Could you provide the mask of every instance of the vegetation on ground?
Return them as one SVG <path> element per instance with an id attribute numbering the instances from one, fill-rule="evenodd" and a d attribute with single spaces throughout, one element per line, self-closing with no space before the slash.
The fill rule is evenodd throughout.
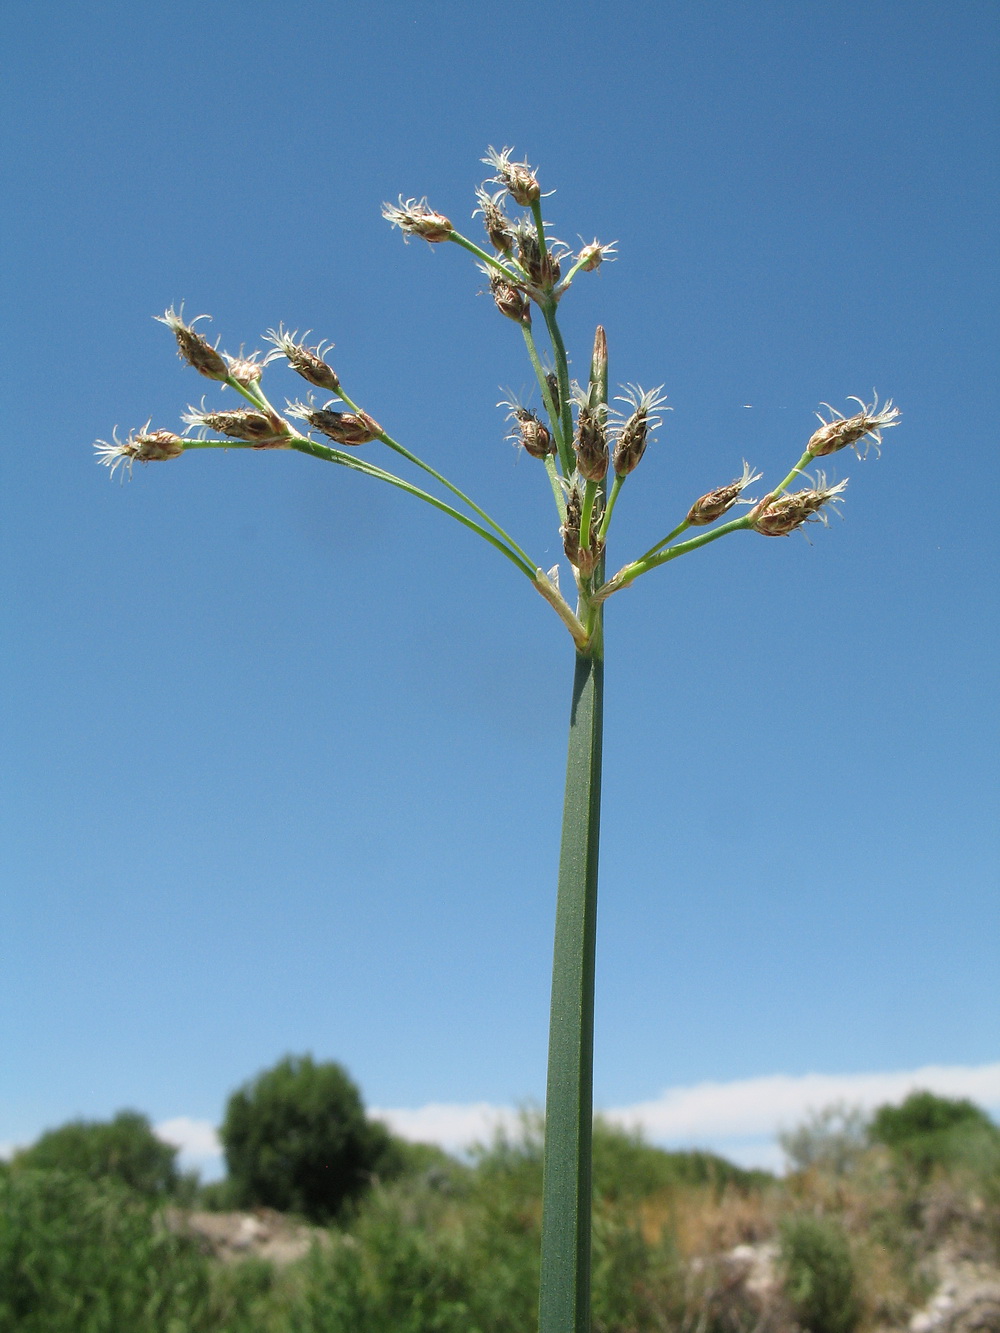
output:
<path id="1" fill-rule="evenodd" d="M 89 1156 L 40 1168 L 34 1149 L 20 1154 L 0 1176 L 0 1333 L 432 1333 L 529 1333 L 536 1328 L 541 1201 L 541 1120 L 526 1114 L 517 1134 L 502 1135 L 463 1162 L 433 1148 L 401 1144 L 381 1129 L 386 1178 L 370 1172 L 364 1190 L 340 1201 L 334 1221 L 314 1228 L 315 1243 L 307 1255 L 282 1267 L 254 1257 L 224 1263 L 208 1252 L 168 1193 L 124 1184 L 114 1162 L 101 1177 Z M 784 1139 L 790 1172 L 782 1178 L 740 1168 L 708 1152 L 666 1152 L 599 1120 L 595 1125 L 593 1333 L 862 1333 L 903 1328 L 934 1288 L 934 1260 L 942 1253 L 986 1265 L 1000 1262 L 1000 1130 L 975 1106 L 921 1092 L 898 1107 L 881 1108 L 870 1121 L 842 1107 L 820 1113 Z"/>
<path id="2" fill-rule="evenodd" d="M 264 1206 L 299 1214 L 315 1222 L 329 1222 L 341 1214 L 346 1204 L 364 1193 L 376 1177 L 384 1179 L 401 1169 L 400 1153 L 384 1124 L 367 1118 L 360 1092 L 341 1065 L 331 1062 L 315 1063 L 310 1056 L 288 1056 L 231 1095 L 220 1132 L 226 1159 L 230 1202 L 235 1207 Z"/>
<path id="3" fill-rule="evenodd" d="M 181 1186 L 181 1178 L 176 1165 L 177 1149 L 165 1143 L 155 1135 L 147 1117 L 135 1111 L 121 1111 L 109 1122 L 77 1120 L 46 1132 L 30 1147 L 14 1155 L 15 1166 L 43 1170 L 69 1171 L 95 1181 L 113 1180 L 129 1187 L 141 1196 L 153 1199 L 175 1195 Z"/>

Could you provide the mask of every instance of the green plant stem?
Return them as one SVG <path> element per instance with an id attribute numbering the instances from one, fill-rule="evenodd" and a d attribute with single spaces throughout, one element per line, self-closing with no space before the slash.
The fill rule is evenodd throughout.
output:
<path id="1" fill-rule="evenodd" d="M 454 242 L 474 255 L 505 278 L 509 282 L 519 286 L 525 282 L 527 275 L 515 259 L 510 259 L 511 268 L 456 231 L 452 230 L 447 239 Z"/>
<path id="2" fill-rule="evenodd" d="M 301 452 L 343 465 L 389 483 L 421 499 L 477 533 L 506 556 L 535 583 L 538 566 L 513 543 L 507 546 L 507 540 L 501 540 L 481 525 L 446 503 L 391 473 L 336 450 L 304 438 L 294 438 L 291 442 L 291 447 Z"/>
<path id="3" fill-rule="evenodd" d="M 512 548 L 484 527 L 445 502 L 393 474 L 338 450 L 303 437 L 291 436 L 286 447 L 322 460 L 332 462 L 388 483 L 424 501 L 476 533 L 502 553 L 528 577 L 533 584 L 537 584 L 538 566 L 516 548 Z M 184 440 L 184 450 L 196 448 L 261 448 L 250 441 L 222 440 Z"/>
<path id="4" fill-rule="evenodd" d="M 604 602 L 610 595 L 633 582 L 637 577 L 651 569 L 712 542 L 731 532 L 748 529 L 753 519 L 750 514 L 718 527 L 687 541 L 631 563 L 623 568 L 594 593 L 594 601 L 599 604 Z"/>
<path id="5" fill-rule="evenodd" d="M 600 489 L 599 483 L 588 479 L 585 484 L 580 523 L 580 541 L 581 547 L 590 548 L 591 544 L 591 523 L 595 501 Z"/>
<path id="6" fill-rule="evenodd" d="M 533 567 L 530 558 L 513 538 L 485 511 L 452 482 L 384 431 L 380 430 L 377 438 L 394 451 L 435 479 L 471 509 L 508 545 L 522 557 L 528 567 Z M 276 411 L 264 394 L 259 380 L 248 388 L 229 377 L 225 382 L 235 389 L 255 406 L 272 412 Z M 336 394 L 353 412 L 358 413 L 363 411 L 342 388 L 338 387 Z"/>
<path id="7" fill-rule="evenodd" d="M 261 448 L 250 441 L 205 439 L 183 439 L 182 443 L 185 452 L 194 449 L 210 448 L 223 449 L 244 449 Z"/>
<path id="8" fill-rule="evenodd" d="M 686 520 L 640 558 L 626 566 L 595 592 L 594 599 L 597 604 L 603 603 L 611 594 L 627 586 L 642 574 L 668 561 L 702 547 L 733 531 L 746 530 L 752 526 L 753 511 L 667 549 L 663 549 L 671 540 L 691 526 Z M 788 474 L 769 494 L 772 501 L 779 497 L 816 457 L 808 449 Z"/>
<path id="9" fill-rule="evenodd" d="M 554 456 L 548 453 L 545 457 L 544 462 L 555 502 L 557 511 L 561 525 L 565 523 L 567 510 L 565 493 L 559 475 Z"/>
<path id="10" fill-rule="evenodd" d="M 559 390 L 561 422 L 562 428 L 558 441 L 560 461 L 564 475 L 570 477 L 576 467 L 572 448 L 573 426 L 567 354 L 556 317 L 554 301 L 550 299 L 541 307 L 552 344 Z"/>
<path id="11" fill-rule="evenodd" d="M 625 479 L 623 475 L 614 474 L 611 489 L 608 495 L 606 507 L 599 530 L 599 538 L 604 541 L 610 524 L 613 511 Z"/>
<path id="12" fill-rule="evenodd" d="M 553 290 L 561 297 L 570 287 L 574 279 L 578 273 L 584 266 L 587 260 L 580 258 L 560 281 Z"/>
<path id="13" fill-rule="evenodd" d="M 259 380 L 255 381 L 252 386 L 245 386 L 232 377 L 227 377 L 223 382 L 242 396 L 257 409 L 274 410 L 264 394 Z"/>
<path id="14" fill-rule="evenodd" d="M 557 436 L 561 466 L 564 474 L 568 479 L 576 466 L 572 447 L 573 427 L 568 368 L 568 358 L 556 315 L 558 300 L 550 284 L 544 291 L 540 304 L 552 344 L 560 399 L 561 432 Z M 543 260 L 548 253 L 540 200 L 536 200 L 531 206 L 540 252 Z"/>
<path id="15" fill-rule="evenodd" d="M 514 539 L 485 511 L 448 479 L 392 437 L 385 430 L 380 430 L 377 438 L 388 447 L 435 479 L 471 509 L 498 535 L 530 565 L 530 559 Z M 337 395 L 354 413 L 362 412 L 361 408 L 340 387 L 337 391 Z"/>
<path id="16" fill-rule="evenodd" d="M 562 436 L 562 420 L 552 399 L 544 368 L 538 353 L 530 323 L 524 321 L 521 326 L 526 346 L 539 387 L 542 398 L 554 437 L 558 445 Z"/>
<path id="17" fill-rule="evenodd" d="M 806 449 L 795 466 L 776 488 L 771 492 L 772 498 L 776 498 L 784 492 L 809 464 L 815 461 L 815 455 Z"/>
<path id="18" fill-rule="evenodd" d="M 578 651 L 585 652 L 590 650 L 592 641 L 587 629 L 559 591 L 553 579 L 540 568 L 536 573 L 535 586 L 537 590 L 550 604 L 563 621 L 574 640 Z"/>
<path id="19" fill-rule="evenodd" d="M 641 556 L 638 560 L 645 560 L 655 555 L 690 526 L 688 519 L 686 517 L 682 523 L 672 530 L 666 537 L 662 539 Z"/>
<path id="20" fill-rule="evenodd" d="M 539 1333 L 590 1333 L 591 1189 L 594 992 L 603 708 L 603 655 L 598 635 L 589 652 L 577 652 L 572 696 L 554 950 L 546 1107 Z"/>

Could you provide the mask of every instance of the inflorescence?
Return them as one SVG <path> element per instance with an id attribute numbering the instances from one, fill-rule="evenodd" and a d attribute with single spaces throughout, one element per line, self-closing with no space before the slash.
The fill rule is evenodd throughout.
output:
<path id="1" fill-rule="evenodd" d="M 188 408 L 184 435 L 149 427 L 95 443 L 99 462 L 123 476 L 136 464 L 174 459 L 190 448 L 293 449 L 348 466 L 409 491 L 476 531 L 520 567 L 555 608 L 580 646 L 595 631 L 594 611 L 609 595 L 653 567 L 733 530 L 750 530 L 766 536 L 785 536 L 811 522 L 826 522 L 826 513 L 842 503 L 846 479 L 832 484 L 821 471 L 801 490 L 787 489 L 811 462 L 850 447 L 861 457 L 882 445 L 884 431 L 899 424 L 899 409 L 852 397 L 859 409 L 848 417 L 824 402 L 826 413 L 788 477 L 758 501 L 743 493 L 763 476 L 744 461 L 742 474 L 695 499 L 681 523 L 645 554 L 605 581 L 603 566 L 610 522 L 621 488 L 640 463 L 668 408 L 662 385 L 650 390 L 628 383 L 609 405 L 606 334 L 598 326 L 588 380 L 573 385 L 557 318 L 558 304 L 581 272 L 594 272 L 615 255 L 617 243 L 582 242 L 578 252 L 552 236 L 541 212 L 542 190 L 537 170 L 505 148 L 490 149 L 483 160 L 494 174 L 477 189 L 474 217 L 481 217 L 487 249 L 459 233 L 447 216 L 413 196 L 383 206 L 383 216 L 408 238 L 416 235 L 431 244 L 454 243 L 475 255 L 498 311 L 521 328 L 535 374 L 542 405 L 538 410 L 512 395 L 501 402 L 513 426 L 509 436 L 547 471 L 557 507 L 564 553 L 574 570 L 580 602 L 574 613 L 561 596 L 556 577 L 544 574 L 501 526 L 452 483 L 386 433 L 376 420 L 349 398 L 328 358 L 333 343 L 310 344 L 280 324 L 265 334 L 271 350 L 232 357 L 195 327 L 206 315 L 188 321 L 172 306 L 156 318 L 173 332 L 179 357 L 204 377 L 236 390 L 246 405 L 226 410 Z M 350 452 L 378 440 L 436 479 L 465 506 L 460 510 Z M 274 361 L 282 361 L 310 385 L 332 396 L 325 402 L 290 400 L 281 412 L 265 397 L 261 379 Z M 551 359 L 546 366 L 535 346 L 532 311 L 539 311 L 551 342 Z M 749 506 L 742 516 L 713 527 L 738 505 Z M 689 528 L 704 532 L 677 541 Z M 314 433 L 333 443 L 319 444 Z"/>

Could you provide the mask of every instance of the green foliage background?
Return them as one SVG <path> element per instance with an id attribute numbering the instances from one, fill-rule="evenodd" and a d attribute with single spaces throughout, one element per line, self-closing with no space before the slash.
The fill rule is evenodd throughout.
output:
<path id="1" fill-rule="evenodd" d="M 334 1062 L 315 1063 L 310 1055 L 286 1057 L 230 1096 L 220 1133 L 228 1168 L 231 1201 L 237 1207 L 267 1206 L 324 1223 L 337 1217 L 349 1201 L 361 1195 L 378 1175 L 391 1176 L 402 1164 L 387 1128 L 367 1118 L 359 1090 L 342 1067 Z"/>
<path id="2" fill-rule="evenodd" d="M 45 1133 L 30 1147 L 15 1155 L 15 1165 L 42 1170 L 69 1171 L 95 1181 L 114 1180 L 149 1198 L 160 1198 L 176 1193 L 182 1181 L 176 1166 L 177 1150 L 156 1137 L 146 1116 L 134 1111 L 121 1111 L 109 1122 L 74 1121 Z"/>
<path id="3" fill-rule="evenodd" d="M 376 1144 L 390 1169 L 338 1204 L 335 1221 L 313 1229 L 314 1245 L 306 1257 L 280 1268 L 256 1257 L 226 1264 L 210 1256 L 187 1230 L 174 1175 L 157 1173 L 141 1151 L 149 1123 L 129 1112 L 104 1126 L 71 1125 L 47 1135 L 0 1172 L 0 1333 L 529 1333 L 535 1328 L 541 1209 L 541 1118 L 527 1113 L 517 1134 L 502 1135 L 464 1162 L 426 1145 L 402 1145 L 385 1132 L 369 1140 L 358 1128 L 359 1093 L 347 1077 L 331 1079 L 314 1063 L 287 1059 L 277 1066 L 281 1079 L 258 1078 L 240 1092 L 298 1089 L 292 1103 L 308 1109 L 317 1086 L 339 1089 L 357 1144 Z M 868 1333 L 880 1327 L 903 1326 L 928 1296 L 927 1258 L 945 1244 L 995 1264 L 1000 1258 L 1000 1131 L 972 1104 L 923 1095 L 876 1114 L 869 1129 L 842 1109 L 817 1116 L 794 1133 L 801 1166 L 783 1179 L 743 1170 L 709 1153 L 667 1153 L 598 1120 L 595 1124 L 593 1333 L 745 1333 L 766 1327 L 770 1333 Z M 746 1242 L 776 1245 L 779 1287 L 766 1319 L 732 1274 L 731 1249 Z M 134 1154 L 97 1153 L 107 1143 L 133 1145 Z M 202 1208 L 233 1184 L 202 1191 Z M 86 1148 L 74 1163 L 72 1144 Z"/>

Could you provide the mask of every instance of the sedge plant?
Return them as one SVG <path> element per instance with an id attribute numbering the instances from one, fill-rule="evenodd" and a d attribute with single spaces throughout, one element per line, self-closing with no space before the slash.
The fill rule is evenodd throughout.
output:
<path id="1" fill-rule="evenodd" d="M 313 345 L 281 325 L 267 333 L 269 351 L 231 357 L 208 339 L 172 307 L 158 318 L 174 333 L 180 357 L 205 378 L 236 391 L 244 406 L 189 409 L 184 434 L 146 427 L 96 445 L 101 463 L 130 475 L 134 463 L 170 460 L 197 449 L 291 450 L 346 468 L 405 492 L 463 526 L 497 551 L 548 604 L 572 639 L 574 662 L 555 932 L 547 1082 L 539 1333 L 583 1333 L 590 1328 L 592 1093 L 595 946 L 600 822 L 605 605 L 612 596 L 667 563 L 739 532 L 779 538 L 826 517 L 842 501 L 846 480 L 831 485 L 822 471 L 805 473 L 815 461 L 851 446 L 857 453 L 881 446 L 881 431 L 898 423 L 898 408 L 855 400 L 858 409 L 847 416 L 830 407 L 792 468 L 756 500 L 744 493 L 762 478 L 745 463 L 739 475 L 699 497 L 663 538 L 607 576 L 606 555 L 619 496 L 663 421 L 665 394 L 630 383 L 610 398 L 605 329 L 597 327 L 585 382 L 572 382 L 558 307 L 577 281 L 614 255 L 615 246 L 594 241 L 575 251 L 553 237 L 542 213 L 542 189 L 535 169 L 492 147 L 484 161 L 494 174 L 477 192 L 476 211 L 486 230 L 483 245 L 464 235 L 422 198 L 384 205 L 383 216 L 405 234 L 433 245 L 454 245 L 471 254 L 486 278 L 497 310 L 520 331 L 537 386 L 539 406 L 507 400 L 513 438 L 537 464 L 550 493 L 571 577 L 564 592 L 557 566 L 546 572 L 505 527 L 450 479 L 391 434 L 350 395 L 328 358 L 332 344 Z M 264 374 L 275 360 L 284 362 L 312 387 L 305 397 L 276 407 L 263 388 Z M 386 450 L 411 467 L 403 477 L 383 465 Z"/>

